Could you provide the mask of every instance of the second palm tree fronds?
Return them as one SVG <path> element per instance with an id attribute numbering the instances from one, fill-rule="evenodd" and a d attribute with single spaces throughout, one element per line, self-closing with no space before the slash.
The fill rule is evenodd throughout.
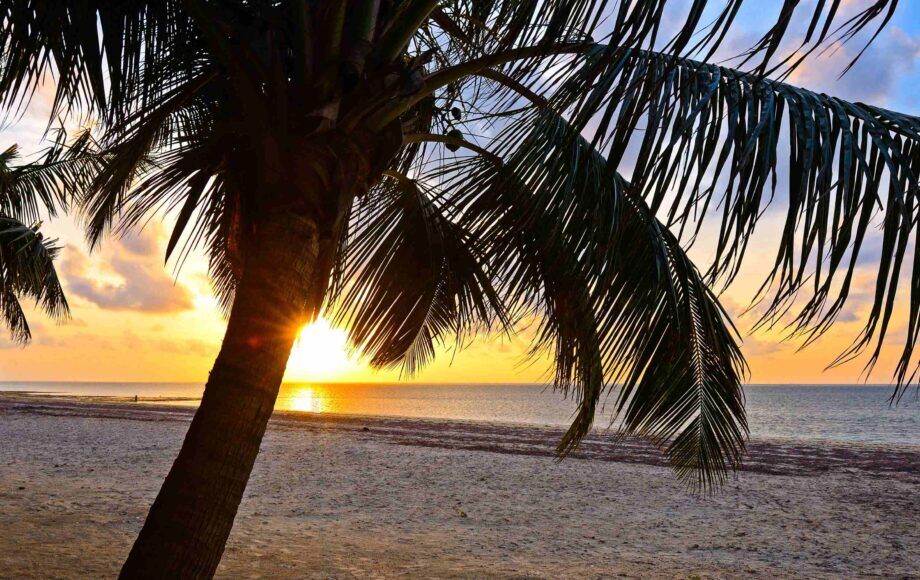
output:
<path id="1" fill-rule="evenodd" d="M 45 313 L 54 318 L 62 318 L 68 316 L 69 308 L 53 264 L 60 249 L 51 241 L 45 240 L 38 230 L 38 225 L 27 226 L 13 218 L 0 216 L 0 315 L 8 328 L 14 341 L 24 343 L 31 339 L 31 331 L 21 304 L 23 298 L 33 299 Z"/>
<path id="2" fill-rule="evenodd" d="M 52 217 L 65 206 L 69 196 L 86 185 L 82 180 L 92 173 L 89 134 L 84 134 L 68 147 L 61 142 L 49 147 L 39 159 L 25 163 L 15 163 L 19 155 L 17 145 L 10 146 L 0 154 L 0 313 L 15 342 L 26 344 L 31 338 L 31 331 L 21 303 L 24 298 L 32 299 L 46 314 L 55 319 L 66 318 L 69 314 L 69 308 L 53 263 L 60 250 L 54 240 L 46 239 L 39 230 L 41 217 Z"/>

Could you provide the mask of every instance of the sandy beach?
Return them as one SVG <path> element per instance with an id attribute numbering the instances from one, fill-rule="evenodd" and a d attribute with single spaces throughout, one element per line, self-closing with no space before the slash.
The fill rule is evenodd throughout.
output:
<path id="1" fill-rule="evenodd" d="M 220 577 L 329 578 L 402 577 L 474 578 L 723 577 L 913 577 L 920 573 L 920 447 L 829 445 L 752 441 L 747 467 L 711 497 L 689 494 L 647 445 L 630 441 L 615 446 L 612 436 L 601 433 L 588 439 L 577 456 L 556 463 L 551 456 L 558 429 L 411 419 L 275 413 L 218 573 Z M 114 577 L 179 446 L 192 414 L 191 409 L 5 394 L 0 401 L 0 576 L 12 578 Z"/>

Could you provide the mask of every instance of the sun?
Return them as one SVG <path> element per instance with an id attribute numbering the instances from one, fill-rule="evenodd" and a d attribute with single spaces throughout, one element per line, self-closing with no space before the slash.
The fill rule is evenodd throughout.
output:
<path id="1" fill-rule="evenodd" d="M 358 368 L 357 363 L 349 356 L 346 333 L 341 329 L 333 327 L 325 318 L 320 317 L 314 322 L 303 327 L 299 333 L 289 359 L 285 379 L 289 381 L 318 381 L 335 379 Z"/>

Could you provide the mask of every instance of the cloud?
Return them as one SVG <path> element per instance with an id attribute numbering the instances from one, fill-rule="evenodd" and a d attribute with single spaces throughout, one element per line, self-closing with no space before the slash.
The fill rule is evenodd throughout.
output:
<path id="1" fill-rule="evenodd" d="M 14 342 L 9 338 L 8 333 L 0 333 L 0 350 L 19 349 L 24 348 L 24 345 Z"/>
<path id="2" fill-rule="evenodd" d="M 138 345 L 143 345 L 144 351 L 147 355 L 154 352 L 164 354 L 210 359 L 215 355 L 220 346 L 218 342 L 194 338 L 172 337 L 168 339 L 137 333 L 129 329 L 114 335 L 103 335 L 93 332 L 80 332 L 70 335 L 52 337 L 43 332 L 41 336 L 36 336 L 33 329 L 34 341 L 26 348 L 33 349 L 41 347 L 52 349 L 81 349 L 96 352 L 107 351 L 111 353 L 130 351 Z M 0 351 L 8 349 L 23 349 L 23 345 L 11 341 L 4 335 L 0 334 Z"/>
<path id="3" fill-rule="evenodd" d="M 159 253 L 159 247 L 156 237 L 155 232 L 151 230 L 142 233 L 138 235 L 125 236 L 117 241 L 122 249 L 135 256 L 146 257 L 151 257 Z"/>
<path id="4" fill-rule="evenodd" d="M 863 317 L 856 310 L 852 308 L 844 308 L 836 318 L 836 322 L 841 323 L 859 322 L 863 321 Z"/>
<path id="5" fill-rule="evenodd" d="M 193 356 L 205 358 L 213 358 L 216 354 L 220 346 L 203 340 L 191 339 L 178 341 L 161 339 L 152 341 L 148 340 L 143 341 L 144 345 L 151 344 L 153 349 L 162 352 L 185 356 Z"/>
<path id="6" fill-rule="evenodd" d="M 743 354 L 747 357 L 765 357 L 791 350 L 795 347 L 789 343 L 778 340 L 763 339 L 755 336 L 748 336 L 743 339 L 741 347 Z"/>
<path id="7" fill-rule="evenodd" d="M 148 352 L 155 351 L 177 355 L 210 358 L 214 356 L 219 348 L 219 343 L 195 338 L 180 338 L 174 336 L 168 339 L 158 338 L 147 335 L 140 335 L 130 330 L 124 330 L 118 344 L 142 344 Z"/>
<path id="8" fill-rule="evenodd" d="M 920 35 L 911 37 L 901 28 L 893 27 L 885 32 L 862 56 L 847 74 L 839 78 L 844 69 L 864 46 L 856 41 L 835 47 L 825 55 L 807 59 L 791 76 L 791 83 L 817 91 L 827 92 L 852 101 L 864 101 L 871 104 L 884 105 L 890 101 L 896 91 L 898 82 L 901 78 L 915 70 L 920 56 Z"/>
<path id="9" fill-rule="evenodd" d="M 90 272 L 90 261 L 79 249 L 72 246 L 67 246 L 66 257 L 61 269 L 68 295 L 82 298 L 103 309 L 112 310 L 126 310 L 153 313 L 166 313 L 183 311 L 193 307 L 190 291 L 176 282 L 165 272 L 154 231 L 147 231 L 138 236 L 112 240 L 106 248 L 103 272 L 107 277 L 116 278 L 117 282 L 104 281 Z"/>
<path id="10" fill-rule="evenodd" d="M 66 342 L 60 338 L 55 337 L 51 336 L 42 336 L 34 340 L 34 344 L 40 345 L 46 347 L 52 348 L 65 347 L 69 345 Z"/>
<path id="11" fill-rule="evenodd" d="M 32 344 L 50 344 L 54 340 L 47 338 L 47 329 L 43 324 L 35 319 L 35 313 L 33 309 L 30 313 L 27 306 L 27 319 L 32 337 Z M 9 330 L 4 323 L 0 323 L 0 350 L 15 349 L 23 348 L 25 345 L 12 340 Z"/>

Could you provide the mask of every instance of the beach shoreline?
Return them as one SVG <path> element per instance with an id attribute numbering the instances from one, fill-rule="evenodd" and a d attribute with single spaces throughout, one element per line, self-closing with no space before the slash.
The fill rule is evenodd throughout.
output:
<path id="1" fill-rule="evenodd" d="M 713 495 L 691 495 L 662 464 L 660 453 L 648 444 L 600 433 L 591 436 L 572 457 L 560 463 L 552 459 L 560 428 L 454 421 L 275 412 L 219 573 L 222 577 L 295 576 L 320 577 L 599 577 L 623 575 L 632 577 L 879 576 L 905 577 L 920 571 L 920 558 L 911 549 L 920 538 L 914 519 L 920 505 L 920 446 L 752 440 L 745 467 Z M 0 396 L 0 525 L 0 569 L 15 577 L 111 576 L 117 571 L 182 440 L 194 408 L 5 393 Z"/>

